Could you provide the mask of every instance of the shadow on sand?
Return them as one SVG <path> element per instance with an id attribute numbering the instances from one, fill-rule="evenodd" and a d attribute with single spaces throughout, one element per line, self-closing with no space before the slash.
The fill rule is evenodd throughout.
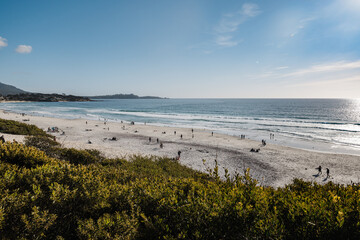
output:
<path id="1" fill-rule="evenodd" d="M 311 175 L 316 178 L 322 175 L 323 174 L 319 173 L 317 174 Z M 330 176 L 326 176 L 322 181 L 324 182 L 331 178 Z"/>

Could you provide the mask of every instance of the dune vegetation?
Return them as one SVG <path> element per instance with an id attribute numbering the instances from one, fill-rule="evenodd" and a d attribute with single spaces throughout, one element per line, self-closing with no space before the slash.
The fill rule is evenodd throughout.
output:
<path id="1" fill-rule="evenodd" d="M 152 157 L 134 156 L 130 159 L 106 159 L 99 151 L 63 148 L 43 131 L 33 126 L 29 127 L 32 131 L 27 130 L 21 123 L 5 123 L 8 133 L 29 135 L 24 144 L 13 142 L 0 143 L 0 239 L 360 239 L 360 185 L 355 183 L 347 186 L 330 183 L 321 185 L 296 179 L 290 184 L 282 188 L 259 186 L 256 180 L 251 178 L 248 170 L 235 176 L 220 178 L 217 166 L 206 174 L 195 171 L 169 159 Z"/>

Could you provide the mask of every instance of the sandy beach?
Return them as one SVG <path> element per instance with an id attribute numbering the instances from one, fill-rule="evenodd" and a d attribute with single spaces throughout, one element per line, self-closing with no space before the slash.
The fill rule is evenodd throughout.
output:
<path id="1" fill-rule="evenodd" d="M 82 119 L 76 119 L 72 120 L 25 115 L 10 112 L 0 111 L 0 118 L 19 121 L 29 124 L 33 124 L 46 131 L 50 128 L 57 127 L 60 131 L 49 133 L 55 136 L 57 141 L 65 147 L 73 147 L 79 149 L 96 149 L 102 152 L 104 156 L 112 158 L 121 157 L 128 158 L 134 155 L 143 155 L 176 158 L 181 150 L 180 163 L 197 170 L 204 171 L 209 167 L 213 167 L 216 159 L 219 166 L 220 173 L 224 174 L 224 168 L 228 169 L 230 174 L 243 173 L 244 169 L 250 168 L 251 176 L 257 179 L 261 185 L 267 185 L 278 187 L 291 183 L 292 179 L 298 178 L 319 183 L 325 183 L 329 181 L 344 184 L 351 184 L 351 182 L 360 182 L 360 156 L 316 152 L 281 146 L 274 144 L 272 140 L 264 138 L 267 143 L 264 147 L 261 142 L 223 134 L 213 133 L 207 130 L 179 128 L 149 125 L 144 123 L 112 122 L 93 121 Z M 20 142 L 24 141 L 24 136 L 1 134 L 9 141 L 15 140 Z M 321 176 L 316 169 L 320 164 L 323 168 Z M 330 168 L 330 178 L 326 178 L 326 168 Z M 251 148 L 260 150 L 257 152 L 251 152 Z M 205 166 L 202 160 L 206 160 Z M 163 148 L 159 147 L 162 142 Z"/>

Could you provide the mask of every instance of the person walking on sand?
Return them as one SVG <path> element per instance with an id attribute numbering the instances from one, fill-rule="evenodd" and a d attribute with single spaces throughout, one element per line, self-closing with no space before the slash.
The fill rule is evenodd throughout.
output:
<path id="1" fill-rule="evenodd" d="M 151 142 L 151 137 L 149 137 L 149 142 Z"/>
<path id="2" fill-rule="evenodd" d="M 326 178 L 330 178 L 330 172 L 329 168 L 326 168 L 326 174 L 327 174 Z"/>
<path id="3" fill-rule="evenodd" d="M 315 169 L 318 169 L 318 175 L 321 175 L 322 173 L 322 167 L 320 166 L 317 168 Z"/>
<path id="4" fill-rule="evenodd" d="M 180 159 L 181 151 L 178 151 L 178 161 Z"/>
<path id="5" fill-rule="evenodd" d="M 160 143 L 160 148 L 163 148 L 163 143 Z"/>

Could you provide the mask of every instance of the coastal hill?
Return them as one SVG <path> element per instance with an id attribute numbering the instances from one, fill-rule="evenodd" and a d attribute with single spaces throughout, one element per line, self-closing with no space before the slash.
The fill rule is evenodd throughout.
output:
<path id="1" fill-rule="evenodd" d="M 139 96 L 132 94 L 113 94 L 115 95 L 110 95 L 94 96 L 90 96 L 87 98 L 94 99 L 162 99 L 164 98 L 153 96 Z"/>
<path id="2" fill-rule="evenodd" d="M 8 84 L 0 83 L 0 101 L 26 101 L 45 102 L 49 102 L 70 101 L 90 101 L 90 99 L 89 98 L 63 94 L 62 95 L 58 94 L 52 94 L 34 93 L 28 92 Z"/>
<path id="3" fill-rule="evenodd" d="M 0 82 L 0 95 L 4 96 L 18 94 L 27 93 L 26 91 L 22 90 L 11 85 L 8 85 Z"/>
<path id="4" fill-rule="evenodd" d="M 0 83 L 0 101 L 24 101 L 47 102 L 71 101 L 90 101 L 90 99 L 162 99 L 161 97 L 149 96 L 139 96 L 132 94 L 123 94 L 105 95 L 84 97 L 71 95 L 59 94 L 52 94 L 34 93 L 28 92 L 8 84 Z"/>
<path id="5" fill-rule="evenodd" d="M 77 96 L 60 94 L 52 94 L 32 93 L 21 93 L 23 94 L 8 95 L 4 97 L 3 96 L 3 100 L 8 101 L 22 101 L 43 102 L 63 102 L 61 101 L 67 102 L 71 101 L 72 102 L 77 102 L 90 101 L 90 99 L 89 98 Z"/>

